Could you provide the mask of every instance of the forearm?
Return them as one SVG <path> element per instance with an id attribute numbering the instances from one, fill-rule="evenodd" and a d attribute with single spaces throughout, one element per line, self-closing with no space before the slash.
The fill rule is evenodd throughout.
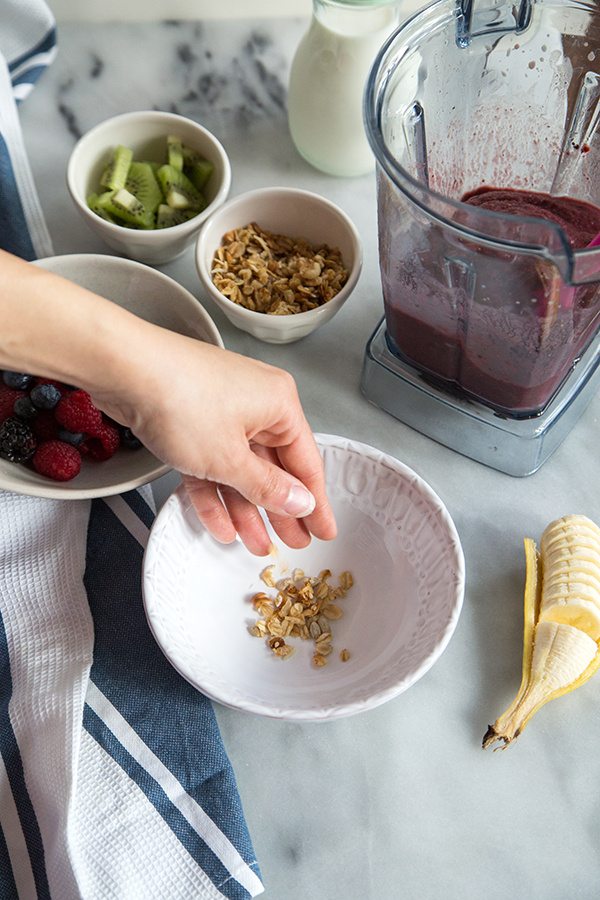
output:
<path id="1" fill-rule="evenodd" d="M 125 370 L 134 355 L 142 355 L 145 330 L 153 330 L 151 326 L 114 304 L 77 285 L 0 250 L 0 368 L 39 375 L 76 385 L 92 393 L 105 391 L 121 377 L 126 378 Z"/>

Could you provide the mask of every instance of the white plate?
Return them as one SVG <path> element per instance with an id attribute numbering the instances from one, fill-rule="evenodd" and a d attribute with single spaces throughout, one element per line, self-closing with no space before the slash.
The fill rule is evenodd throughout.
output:
<path id="1" fill-rule="evenodd" d="M 464 557 L 456 529 L 440 498 L 418 475 L 397 460 L 373 448 L 339 436 L 316 435 L 324 460 L 328 492 L 336 515 L 339 534 L 334 542 L 313 541 L 307 549 L 294 551 L 279 544 L 279 565 L 302 568 L 308 576 L 330 567 L 334 576 L 350 569 L 356 583 L 343 601 L 344 617 L 332 623 L 334 650 L 326 667 L 316 668 L 311 664 L 312 642 L 288 638 L 298 650 L 285 661 L 273 656 L 264 641 L 250 635 L 247 628 L 257 619 L 249 599 L 265 586 L 258 575 L 271 560 L 254 557 L 239 542 L 223 546 L 212 539 L 198 521 L 182 487 L 167 500 L 153 525 L 144 561 L 143 582 L 146 613 L 155 638 L 174 667 L 196 688 L 223 705 L 286 720 L 318 721 L 351 715 L 377 706 L 399 695 L 424 675 L 444 651 L 457 623 L 464 593 Z M 350 659 L 344 663 L 338 658 L 341 648 L 349 649 Z"/>

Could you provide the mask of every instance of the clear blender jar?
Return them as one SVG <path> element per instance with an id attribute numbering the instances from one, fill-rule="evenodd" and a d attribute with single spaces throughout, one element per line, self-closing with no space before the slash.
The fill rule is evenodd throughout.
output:
<path id="1" fill-rule="evenodd" d="M 594 244 L 600 229 L 600 11 L 595 0 L 438 0 L 397 29 L 383 47 L 371 71 L 365 98 L 365 124 L 377 163 L 379 251 L 385 314 L 385 341 L 391 355 L 402 364 L 449 396 L 464 399 L 468 413 L 492 422 L 492 416 L 521 421 L 545 415 L 566 387 L 571 393 L 579 387 L 572 377 L 579 360 L 589 351 L 597 355 L 600 320 L 600 246 Z M 585 246 L 576 247 L 565 226 L 549 217 L 514 215 L 466 204 L 464 196 L 484 186 L 565 196 L 581 201 L 579 212 L 589 226 Z"/>

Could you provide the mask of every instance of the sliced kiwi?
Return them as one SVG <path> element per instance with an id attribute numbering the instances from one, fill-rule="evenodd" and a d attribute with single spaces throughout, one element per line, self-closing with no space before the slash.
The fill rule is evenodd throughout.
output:
<path id="1" fill-rule="evenodd" d="M 130 166 L 126 182 L 125 187 L 135 198 L 141 202 L 147 212 L 154 213 L 163 199 L 163 194 L 152 169 L 149 163 L 133 161 Z"/>
<path id="2" fill-rule="evenodd" d="M 115 149 L 112 156 L 101 177 L 100 181 L 100 185 L 110 190 L 117 190 L 125 187 L 128 171 L 133 158 L 133 153 L 131 149 L 119 144 Z"/>
<path id="3" fill-rule="evenodd" d="M 178 209 L 192 209 L 199 212 L 207 205 L 202 195 L 184 173 L 167 164 L 160 167 L 157 173 L 157 177 L 168 205 Z"/>
<path id="4" fill-rule="evenodd" d="M 132 193 L 125 188 L 105 193 L 98 198 L 98 203 L 103 210 L 131 225 L 145 229 L 150 229 L 154 227 L 154 214 L 146 210 L 142 202 L 135 197 Z"/>
<path id="5" fill-rule="evenodd" d="M 193 183 L 197 190 L 202 191 L 214 169 L 214 165 L 207 159 L 187 146 L 183 145 L 183 171 Z"/>
<path id="6" fill-rule="evenodd" d="M 123 145 L 116 146 L 100 180 L 98 191 L 90 194 L 87 200 L 90 209 L 105 220 L 124 227 L 147 230 L 174 226 L 188 220 L 208 206 L 202 191 L 214 169 L 213 164 L 196 151 L 188 147 L 174 134 L 165 137 L 167 164 L 149 160 L 133 160 L 132 150 Z"/>
<path id="7" fill-rule="evenodd" d="M 167 148 L 168 164 L 177 170 L 182 172 L 184 161 L 182 143 L 178 137 L 171 135 L 167 136 Z"/>
<path id="8" fill-rule="evenodd" d="M 156 221 L 156 227 L 159 229 L 171 227 L 183 223 L 198 214 L 195 210 L 187 209 L 176 209 L 166 204 L 162 204 L 158 206 Z"/>
<path id="9" fill-rule="evenodd" d="M 99 197 L 97 193 L 93 193 L 88 196 L 87 201 L 88 206 L 94 213 L 107 221 L 111 222 L 114 224 L 119 224 L 115 218 L 100 205 L 99 201 Z"/>

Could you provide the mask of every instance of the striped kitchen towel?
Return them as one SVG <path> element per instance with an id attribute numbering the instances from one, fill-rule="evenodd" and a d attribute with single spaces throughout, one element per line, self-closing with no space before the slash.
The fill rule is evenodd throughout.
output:
<path id="1" fill-rule="evenodd" d="M 151 490 L 147 488 L 91 502 L 43 500 L 0 491 L 0 900 L 105 900 L 184 900 L 252 897 L 263 890 L 232 770 L 221 739 L 211 703 L 178 675 L 155 644 L 144 617 L 140 586 L 142 555 L 154 514 Z M 53 253 L 23 146 L 15 103 L 24 97 L 55 51 L 54 20 L 41 0 L 0 0 L 0 246 L 30 260 Z"/>

